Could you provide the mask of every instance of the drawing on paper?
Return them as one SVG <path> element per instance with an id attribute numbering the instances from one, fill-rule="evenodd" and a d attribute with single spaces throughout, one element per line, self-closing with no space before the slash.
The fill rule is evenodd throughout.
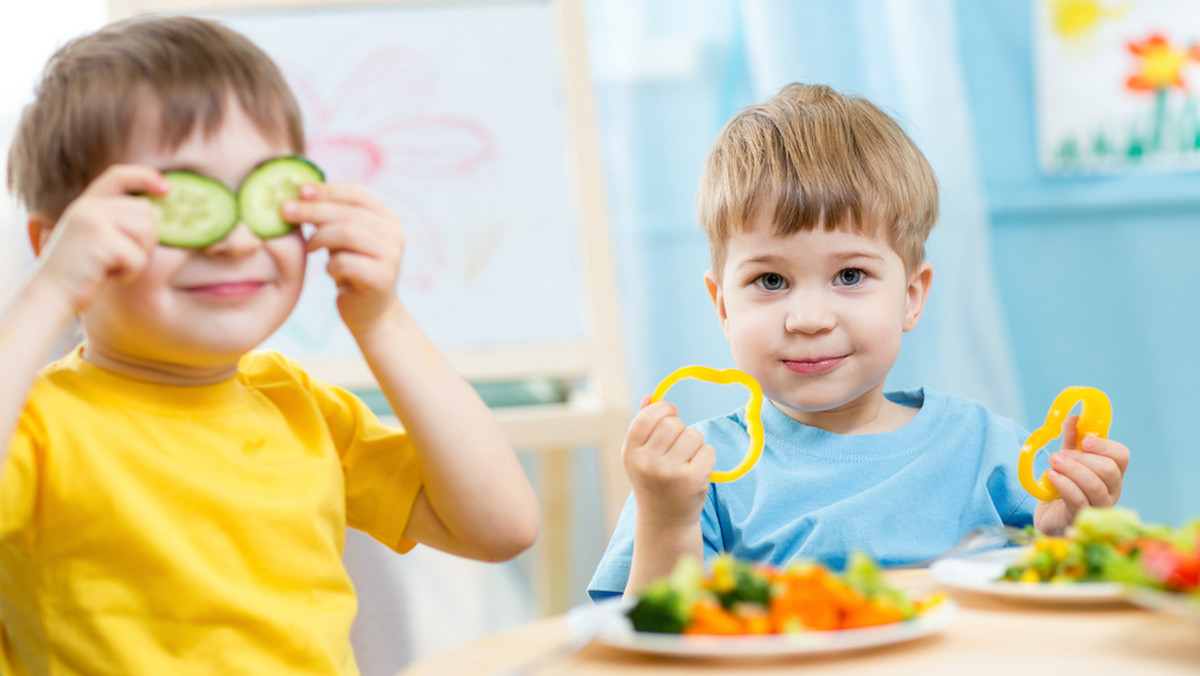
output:
<path id="1" fill-rule="evenodd" d="M 1036 51 L 1037 109 L 1040 163 L 1047 172 L 1059 174 L 1181 170 L 1200 167 L 1200 114 L 1197 97 L 1188 80 L 1200 78 L 1200 4 L 1183 0 L 1144 0 L 1138 3 L 1091 0 L 1042 0 L 1034 3 L 1034 42 Z"/>
<path id="2" fill-rule="evenodd" d="M 447 352 L 578 341 L 587 331 L 580 258 L 579 217 L 569 122 L 552 6 L 537 2 L 508 3 L 366 3 L 284 11 L 231 12 L 219 17 L 263 47 L 284 70 L 303 110 L 310 154 L 331 181 L 365 185 L 400 216 L 407 234 L 398 288 L 403 304 L 435 344 Z M 336 288 L 326 273 L 324 252 L 311 255 L 304 290 L 291 317 L 262 347 L 280 350 L 300 360 L 359 358 L 357 345 L 336 314 Z"/>
<path id="3" fill-rule="evenodd" d="M 365 186 L 384 198 L 401 219 L 407 239 L 399 286 L 429 291 L 443 281 L 448 264 L 448 245 L 439 218 L 424 205 L 421 194 L 411 186 L 414 180 L 461 180 L 495 159 L 496 145 L 486 126 L 468 117 L 437 112 L 435 102 L 439 80 L 435 67 L 419 55 L 403 49 L 384 49 L 367 54 L 342 80 L 324 90 L 302 69 L 285 68 L 306 122 L 307 154 L 332 180 Z M 336 315 L 336 289 L 329 285 L 308 285 L 311 294 L 323 289 L 328 301 L 315 304 L 327 311 L 291 319 L 284 329 L 297 341 L 313 347 L 324 344 L 339 321 Z M 475 260 L 473 267 L 483 266 L 487 260 Z M 324 274 L 321 269 L 310 270 L 310 274 Z"/>
<path id="4" fill-rule="evenodd" d="M 461 179 L 495 157 L 495 142 L 484 125 L 465 116 L 439 113 L 433 105 L 439 81 L 434 67 L 419 55 L 399 48 L 371 53 L 332 91 L 322 92 L 300 72 L 289 73 L 305 116 L 310 157 L 338 180 L 366 186 L 389 198 L 392 207 L 410 217 L 403 219 L 413 260 L 406 262 L 402 283 L 428 287 L 436 283 L 436 271 L 444 267 L 446 259 L 446 243 L 439 233 L 437 221 L 421 207 L 421 197 L 413 192 L 406 179 Z"/>

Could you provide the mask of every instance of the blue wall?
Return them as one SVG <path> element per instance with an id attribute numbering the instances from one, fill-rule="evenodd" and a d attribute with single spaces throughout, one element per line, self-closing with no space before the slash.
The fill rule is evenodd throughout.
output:
<path id="1" fill-rule="evenodd" d="M 1066 385 L 1098 386 L 1109 394 L 1115 411 L 1111 436 L 1128 445 L 1133 453 L 1122 503 L 1157 521 L 1177 522 L 1200 513 L 1200 352 L 1195 347 L 1200 329 L 1200 172 L 1097 178 L 1053 178 L 1042 175 L 1036 164 L 1030 13 L 1029 2 L 958 0 L 961 48 L 983 177 L 992 219 L 995 271 L 1016 360 L 1027 425 L 1039 425 L 1052 399 Z"/>

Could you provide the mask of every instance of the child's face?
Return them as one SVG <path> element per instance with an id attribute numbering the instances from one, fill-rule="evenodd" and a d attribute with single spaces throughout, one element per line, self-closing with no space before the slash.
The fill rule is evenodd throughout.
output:
<path id="1" fill-rule="evenodd" d="M 90 350 L 104 352 L 109 358 L 132 363 L 217 367 L 233 362 L 260 343 L 282 324 L 296 303 L 304 278 L 306 247 L 298 228 L 289 234 L 265 240 L 252 233 L 242 222 L 224 239 L 200 250 L 155 246 L 142 273 L 133 283 L 107 283 L 81 317 Z M 142 105 L 128 150 L 120 162 L 146 165 L 160 170 L 185 169 L 216 178 L 235 191 L 251 169 L 264 160 L 294 152 L 286 145 L 266 139 L 233 99 L 218 130 L 207 138 L 199 128 L 177 148 L 168 152 L 159 147 L 157 105 Z"/>
<path id="2" fill-rule="evenodd" d="M 736 366 L 758 379 L 766 395 L 790 416 L 811 424 L 819 424 L 821 414 L 879 405 L 886 376 L 899 353 L 902 333 L 915 327 L 924 304 L 932 270 L 925 262 L 909 276 L 900 257 L 882 237 L 845 231 L 826 231 L 821 228 L 778 237 L 768 218 L 757 217 L 745 233 L 731 235 L 720 283 L 710 270 L 707 282 Z"/>

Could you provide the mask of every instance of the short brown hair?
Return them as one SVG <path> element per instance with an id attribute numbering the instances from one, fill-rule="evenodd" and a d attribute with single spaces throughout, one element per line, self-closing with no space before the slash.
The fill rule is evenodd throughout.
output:
<path id="1" fill-rule="evenodd" d="M 8 156 L 8 189 L 31 211 L 42 211 L 56 220 L 85 187 L 126 151 L 137 111 L 147 100 L 159 102 L 162 119 L 160 144 L 168 150 L 178 147 L 199 124 L 207 134 L 218 130 L 231 92 L 261 132 L 271 140 L 287 142 L 297 153 L 304 152 L 304 133 L 297 103 L 280 70 L 269 56 L 245 37 L 217 23 L 192 17 L 163 16 L 127 19 L 68 42 L 51 57 L 36 88 L 34 101 L 23 109 Z"/>
<path id="2" fill-rule="evenodd" d="M 772 218 L 777 234 L 785 235 L 822 226 L 829 231 L 845 227 L 863 231 L 886 226 L 889 242 L 911 272 L 924 258 L 924 243 L 938 216 L 938 196 L 935 175 L 924 156 L 893 119 L 865 98 L 840 94 L 825 85 L 789 84 L 766 102 L 744 109 L 725 125 L 709 153 L 702 173 L 698 196 L 698 216 L 709 241 L 714 274 L 721 276 L 730 234 L 743 231 L 761 209 L 773 209 Z"/>

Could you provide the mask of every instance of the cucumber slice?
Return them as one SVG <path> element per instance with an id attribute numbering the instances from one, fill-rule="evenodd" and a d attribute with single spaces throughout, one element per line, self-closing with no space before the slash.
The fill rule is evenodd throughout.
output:
<path id="1" fill-rule="evenodd" d="M 280 207 L 284 201 L 298 199 L 300 185 L 307 183 L 324 183 L 324 173 L 307 159 L 298 155 L 268 160 L 252 170 L 243 182 L 238 192 L 238 206 L 242 219 L 250 229 L 263 238 L 275 237 L 290 232 L 294 225 L 283 220 Z"/>
<path id="2" fill-rule="evenodd" d="M 168 171 L 163 174 L 172 187 L 164 196 L 149 196 L 158 230 L 159 242 L 165 245 L 180 247 L 205 247 L 225 237 L 237 223 L 238 212 L 237 201 L 232 191 L 220 182 L 205 176 L 185 171 Z"/>

